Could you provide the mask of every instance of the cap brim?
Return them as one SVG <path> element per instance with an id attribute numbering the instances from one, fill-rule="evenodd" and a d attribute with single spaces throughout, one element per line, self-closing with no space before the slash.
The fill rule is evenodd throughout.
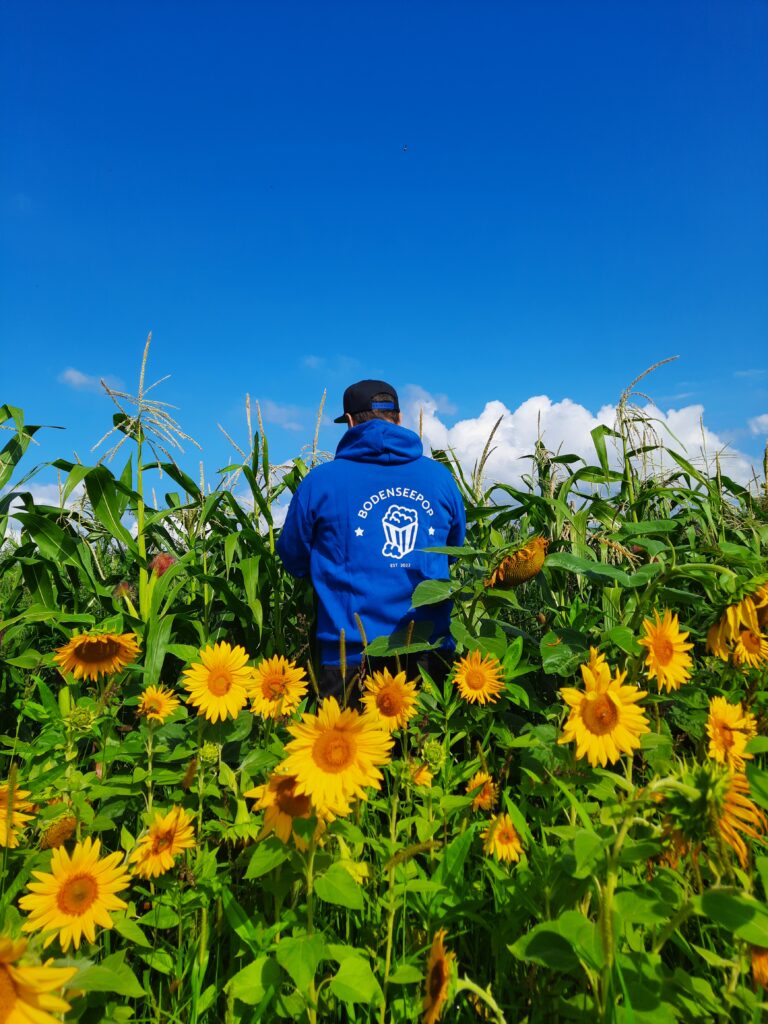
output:
<path id="1" fill-rule="evenodd" d="M 342 415 L 334 419 L 333 422 L 336 423 L 341 424 L 346 422 L 346 414 L 342 414 Z"/>

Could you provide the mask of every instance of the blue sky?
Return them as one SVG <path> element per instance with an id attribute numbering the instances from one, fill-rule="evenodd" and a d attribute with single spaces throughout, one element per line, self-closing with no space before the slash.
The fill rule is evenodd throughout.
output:
<path id="1" fill-rule="evenodd" d="M 244 393 L 262 401 L 275 457 L 288 458 L 309 440 L 323 388 L 334 416 L 345 385 L 365 375 L 390 379 L 415 403 L 425 391 L 439 433 L 464 420 L 479 427 L 488 401 L 514 413 L 532 396 L 547 395 L 556 408 L 565 446 L 574 427 L 566 400 L 596 416 L 645 367 L 669 355 L 682 357 L 644 382 L 661 411 L 689 409 L 688 428 L 702 415 L 716 442 L 730 441 L 752 460 L 761 452 L 768 426 L 768 7 L 762 0 L 602 2 L 372 3 L 62 3 L 8 1 L 0 13 L 0 344 L 3 356 L 1 400 L 24 406 L 29 420 L 65 426 L 42 441 L 38 459 L 88 453 L 110 422 L 111 408 L 93 382 L 103 375 L 133 388 L 145 335 L 153 331 L 150 376 L 172 375 L 158 396 L 179 406 L 179 421 L 201 441 L 210 470 L 228 460 L 217 422 L 244 442 Z M 324 425 L 320 443 L 332 449 L 340 428 Z"/>

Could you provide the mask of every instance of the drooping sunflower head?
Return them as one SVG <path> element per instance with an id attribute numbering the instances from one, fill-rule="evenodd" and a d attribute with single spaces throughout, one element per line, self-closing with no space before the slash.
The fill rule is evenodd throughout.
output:
<path id="1" fill-rule="evenodd" d="M 132 633 L 123 634 L 107 633 L 89 633 L 73 636 L 64 646 L 57 648 L 54 659 L 63 673 L 72 673 L 76 679 L 97 680 L 100 675 L 113 675 L 135 661 L 139 650 L 136 636 Z"/>
<path id="2" fill-rule="evenodd" d="M 248 656 L 244 648 L 237 646 L 233 647 L 226 641 L 204 647 L 199 653 L 200 663 L 192 665 L 184 671 L 185 686 L 189 693 L 188 703 L 198 708 L 198 716 L 203 715 L 212 722 L 237 716 L 246 703 L 251 681 L 252 670 L 247 666 Z"/>
<path id="3" fill-rule="evenodd" d="M 194 848 L 195 840 L 192 815 L 182 807 L 176 806 L 166 813 L 156 812 L 150 825 L 147 834 L 140 838 L 130 857 L 130 862 L 135 865 L 133 872 L 143 878 L 148 879 L 160 876 L 172 868 L 176 857 L 184 850 Z"/>
<path id="4" fill-rule="evenodd" d="M 58 1024 L 61 1015 L 70 1011 L 70 1004 L 54 993 L 66 986 L 77 973 L 77 967 L 54 967 L 24 962 L 27 945 L 27 939 L 13 940 L 7 936 L 0 936 L 0 1021 L 7 1024 Z"/>
<path id="5" fill-rule="evenodd" d="M 71 839 L 77 829 L 77 818 L 70 812 L 65 812 L 49 822 L 41 831 L 40 838 L 40 846 L 42 850 L 58 848 Z"/>
<path id="6" fill-rule="evenodd" d="M 263 659 L 253 671 L 251 684 L 252 712 L 266 718 L 276 719 L 294 712 L 306 693 L 307 683 L 304 670 L 281 655 Z"/>
<path id="7" fill-rule="evenodd" d="M 469 703 L 495 703 L 504 688 L 501 664 L 494 655 L 483 656 L 479 650 L 473 650 L 457 663 L 453 680 L 462 698 Z"/>
<path id="8" fill-rule="evenodd" d="M 493 587 L 505 589 L 517 586 L 535 577 L 542 569 L 549 544 L 548 538 L 537 536 L 530 539 L 521 547 L 504 557 L 484 583 L 485 587 Z"/>
<path id="9" fill-rule="evenodd" d="M 668 827 L 676 829 L 691 848 L 697 849 L 707 842 L 717 852 L 722 852 L 722 842 L 734 851 L 743 869 L 748 864 L 748 851 L 745 838 L 758 839 L 765 833 L 768 823 L 763 813 L 750 798 L 748 782 L 745 775 L 737 773 L 712 761 L 683 768 L 679 780 L 672 780 L 664 791 L 663 806 Z"/>
<path id="10" fill-rule="evenodd" d="M 285 844 L 293 835 L 295 843 L 300 850 L 306 847 L 306 842 L 293 831 L 293 824 L 296 819 L 308 820 L 316 813 L 309 795 L 297 793 L 297 777 L 273 772 L 266 783 L 243 793 L 244 797 L 255 800 L 254 811 L 264 810 L 265 814 L 259 839 L 273 833 Z"/>
<path id="11" fill-rule="evenodd" d="M 627 672 L 618 672 L 605 686 L 601 683 L 599 688 L 587 688 L 583 691 L 571 687 L 561 688 L 560 693 L 571 710 L 558 744 L 576 742 L 576 759 L 586 758 L 592 767 L 617 762 L 623 753 L 629 754 L 640 746 L 640 737 L 650 730 L 647 718 L 637 703 L 648 694 L 635 686 L 623 685 Z"/>
<path id="12" fill-rule="evenodd" d="M 688 652 L 694 645 L 686 642 L 689 634 L 680 631 L 678 616 L 666 608 L 663 619 L 655 609 L 653 620 L 645 619 L 643 623 L 643 633 L 638 642 L 648 650 L 645 662 L 648 678 L 657 680 L 659 690 L 665 689 L 669 692 L 677 689 L 690 678 L 692 659 Z"/>
<path id="13" fill-rule="evenodd" d="M 757 946 L 749 946 L 752 974 L 754 985 L 764 989 L 768 988 L 768 948 Z"/>
<path id="14" fill-rule="evenodd" d="M 408 722 L 416 713 L 416 682 L 407 682 L 404 670 L 393 676 L 385 667 L 383 671 L 375 671 L 364 680 L 365 692 L 361 700 L 367 712 L 379 719 L 389 732 L 406 727 Z"/>
<path id="15" fill-rule="evenodd" d="M 30 797 L 30 792 L 19 788 L 14 782 L 10 780 L 0 786 L 0 846 L 4 847 L 15 848 L 19 846 L 19 834 L 23 829 L 32 816 L 29 812 L 33 809 L 33 804 L 25 798 Z"/>
<path id="16" fill-rule="evenodd" d="M 434 936 L 427 963 L 425 982 L 425 993 L 423 1003 L 424 1011 L 423 1024 L 433 1024 L 440 1019 L 448 998 L 452 975 L 455 969 L 456 954 L 445 949 L 444 942 L 446 934 L 446 929 L 440 929 Z"/>
<path id="17" fill-rule="evenodd" d="M 492 810 L 497 801 L 498 795 L 497 787 L 494 783 L 490 774 L 482 770 L 476 773 L 468 782 L 466 789 L 468 795 L 474 794 L 472 802 L 472 810 Z"/>
<path id="18" fill-rule="evenodd" d="M 146 717 L 147 721 L 162 724 L 168 718 L 180 707 L 180 703 L 174 692 L 165 687 L 147 686 L 141 695 L 137 709 L 140 716 Z"/>
<path id="19" fill-rule="evenodd" d="M 389 762 L 393 740 L 379 720 L 351 709 L 341 709 L 334 697 L 329 697 L 323 703 L 317 715 L 303 714 L 301 722 L 289 725 L 288 730 L 294 738 L 285 746 L 287 756 L 277 771 L 296 778 L 296 794 L 309 796 L 314 806 L 320 814 L 346 815 L 350 810 L 350 800 L 366 798 L 366 787 L 380 788 L 382 775 L 378 768 Z"/>
<path id="20" fill-rule="evenodd" d="M 43 931 L 47 934 L 44 945 L 52 943 L 56 930 L 64 953 L 72 943 L 78 949 L 83 935 L 91 942 L 95 941 L 96 925 L 110 929 L 114 926 L 109 912 L 123 909 L 128 905 L 115 894 L 127 887 L 131 878 L 123 869 L 121 852 L 116 852 L 100 858 L 100 840 L 93 841 L 88 837 L 81 843 L 77 843 L 71 855 L 62 846 L 52 851 L 51 872 L 32 872 L 37 880 L 28 884 L 29 893 L 20 898 L 19 906 L 30 913 L 21 930 L 25 932 Z"/>
<path id="21" fill-rule="evenodd" d="M 522 843 L 509 814 L 505 813 L 492 817 L 488 827 L 481 833 L 483 841 L 483 849 L 486 854 L 502 861 L 515 862 L 519 860 L 523 850 Z"/>

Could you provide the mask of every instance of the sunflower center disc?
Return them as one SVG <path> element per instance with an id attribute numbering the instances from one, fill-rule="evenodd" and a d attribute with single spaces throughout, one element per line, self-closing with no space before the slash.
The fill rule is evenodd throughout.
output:
<path id="1" fill-rule="evenodd" d="M 734 736 L 733 731 L 729 726 L 724 723 L 721 723 L 718 728 L 720 740 L 724 747 L 730 749 L 734 744 Z"/>
<path id="2" fill-rule="evenodd" d="M 327 772 L 336 773 L 344 771 L 351 763 L 353 751 L 349 740 L 343 734 L 336 732 L 330 732 L 320 737 L 316 742 L 313 749 L 314 761 L 318 767 Z"/>
<path id="3" fill-rule="evenodd" d="M 275 701 L 284 695 L 286 690 L 286 680 L 282 675 L 268 678 L 262 683 L 262 691 L 265 699 Z"/>
<path id="4" fill-rule="evenodd" d="M 294 792 L 295 782 L 291 780 L 279 784 L 276 793 L 276 804 L 281 812 L 288 815 L 293 818 L 303 818 L 309 816 L 310 808 L 310 800 L 308 796 L 304 795 L 296 795 Z"/>
<path id="5" fill-rule="evenodd" d="M 14 1008 L 16 1003 L 17 995 L 16 988 L 11 978 L 5 965 L 0 964 L 0 1024 L 5 1024 Z"/>
<path id="6" fill-rule="evenodd" d="M 432 1001 L 437 999 L 441 992 L 443 987 L 445 978 L 444 973 L 444 966 L 442 961 L 438 961 L 434 966 L 430 973 L 429 982 L 429 990 Z"/>
<path id="7" fill-rule="evenodd" d="M 159 701 L 155 700 L 150 700 L 145 703 L 145 714 L 155 714 L 159 713 L 160 709 L 160 705 Z"/>
<path id="8" fill-rule="evenodd" d="M 594 735 L 603 735 L 611 731 L 618 722 L 619 714 L 613 702 L 607 694 L 600 694 L 596 699 L 587 701 L 582 714 L 583 720 L 589 731 Z"/>
<path id="9" fill-rule="evenodd" d="M 751 630 L 746 630 L 741 632 L 741 641 L 744 647 L 750 654 L 759 655 L 761 650 L 760 638 Z"/>
<path id="10" fill-rule="evenodd" d="M 174 830 L 169 830 L 159 833 L 155 838 L 153 844 L 153 853 L 158 854 L 164 852 L 173 846 Z"/>
<path id="11" fill-rule="evenodd" d="M 98 886 L 94 878 L 89 875 L 79 875 L 68 879 L 61 887 L 57 895 L 57 903 L 62 913 L 72 916 L 79 916 L 86 912 L 98 896 Z"/>
<path id="12" fill-rule="evenodd" d="M 655 640 L 654 647 L 654 652 L 658 661 L 663 665 L 667 665 L 672 660 L 674 653 L 674 649 L 670 640 L 666 637 L 659 637 Z"/>
<path id="13" fill-rule="evenodd" d="M 381 714 L 387 717 L 393 717 L 398 715 L 401 710 L 399 701 L 396 695 L 390 692 L 385 692 L 378 695 L 376 703 Z"/>
<path id="14" fill-rule="evenodd" d="M 465 684 L 471 689 L 476 691 L 481 690 L 485 687 L 487 681 L 485 673 L 479 669 L 469 669 L 465 675 Z"/>
<path id="15" fill-rule="evenodd" d="M 75 650 L 76 657 L 80 661 L 89 664 L 93 664 L 98 663 L 115 658 L 121 652 L 121 647 L 116 641 L 108 639 L 91 639 L 78 645 Z"/>
<path id="16" fill-rule="evenodd" d="M 230 691 L 232 684 L 231 676 L 226 669 L 216 669 L 210 672 L 208 683 L 208 688 L 211 693 L 216 696 L 224 696 Z"/>

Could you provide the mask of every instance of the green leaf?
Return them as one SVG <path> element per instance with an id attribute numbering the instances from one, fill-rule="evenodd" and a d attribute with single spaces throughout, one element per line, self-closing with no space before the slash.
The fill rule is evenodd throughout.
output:
<path id="1" fill-rule="evenodd" d="M 258 845 L 252 856 L 245 873 L 245 879 L 249 880 L 261 877 L 271 871 L 288 858 L 289 854 L 289 847 L 274 837 L 270 837 Z"/>
<path id="2" fill-rule="evenodd" d="M 625 626 L 616 626 L 610 630 L 604 635 L 606 639 L 625 652 L 632 655 L 637 655 L 641 653 L 643 649 L 637 641 L 632 630 Z"/>
<path id="3" fill-rule="evenodd" d="M 257 1005 L 264 999 L 267 994 L 277 992 L 280 985 L 282 976 L 278 965 L 270 956 L 262 955 L 235 974 L 226 984 L 225 989 L 228 993 L 248 1005 Z"/>
<path id="4" fill-rule="evenodd" d="M 314 977 L 318 966 L 325 953 L 325 942 L 322 935 L 314 934 L 282 939 L 276 947 L 276 957 L 278 962 L 291 977 L 300 993 L 305 993 Z"/>
<path id="5" fill-rule="evenodd" d="M 113 915 L 113 919 L 115 931 L 133 945 L 144 947 L 148 947 L 150 944 L 149 940 L 136 922 L 126 917 L 125 913 Z"/>
<path id="6" fill-rule="evenodd" d="M 137 544 L 130 532 L 120 521 L 125 508 L 125 501 L 121 500 L 118 490 L 119 485 L 109 470 L 104 466 L 97 466 L 89 470 L 85 477 L 85 488 L 95 516 L 113 537 L 120 541 L 131 551 L 138 552 Z"/>
<path id="7" fill-rule="evenodd" d="M 694 909 L 731 932 L 737 937 L 757 946 L 768 947 L 768 906 L 741 892 L 711 889 L 699 896 L 693 898 Z"/>
<path id="8" fill-rule="evenodd" d="M 423 980 L 423 970 L 415 966 L 405 964 L 397 967 L 393 973 L 389 976 L 389 983 L 403 985 L 419 983 Z"/>
<path id="9" fill-rule="evenodd" d="M 362 890 L 349 873 L 338 863 L 334 863 L 325 873 L 317 878 L 315 882 L 315 890 L 317 894 L 323 901 L 351 909 L 358 910 L 362 909 L 364 904 Z"/>
<path id="10" fill-rule="evenodd" d="M 573 675 L 581 663 L 585 661 L 588 648 L 586 638 L 572 630 L 549 631 L 540 641 L 539 647 L 542 660 L 542 667 L 545 673 L 568 677 Z"/>
<path id="11" fill-rule="evenodd" d="M 175 616 L 171 614 L 161 618 L 153 617 L 148 621 L 146 648 L 144 660 L 145 672 L 145 685 L 157 685 L 159 680 Z"/>
<path id="12" fill-rule="evenodd" d="M 600 578 L 613 580 L 625 585 L 630 585 L 630 578 L 626 572 L 614 566 L 589 560 L 575 556 L 567 552 L 555 552 L 547 557 L 544 565 L 550 569 L 559 568 L 581 575 L 585 575 L 591 578 Z"/>
<path id="13" fill-rule="evenodd" d="M 449 599 L 461 588 L 461 584 L 448 580 L 423 580 L 414 590 L 411 602 L 413 608 L 439 603 Z"/>
<path id="14" fill-rule="evenodd" d="M 330 988 L 336 997 L 347 1003 L 364 1003 L 374 1007 L 379 1005 L 383 1000 L 382 990 L 367 961 L 360 957 L 349 957 L 343 961 L 337 973 L 330 983 Z"/>
<path id="15" fill-rule="evenodd" d="M 99 964 L 90 963 L 83 969 L 68 983 L 68 987 L 80 989 L 87 992 L 104 992 L 134 998 L 139 998 L 145 995 L 145 991 L 134 974 L 124 962 L 125 952 L 119 952 L 107 957 Z M 72 966 L 78 966 L 77 961 L 73 961 Z"/>
<path id="16" fill-rule="evenodd" d="M 561 935 L 555 922 L 547 922 L 536 926 L 508 948 L 516 959 L 534 963 L 560 971 L 575 972 L 580 971 L 580 964 L 570 942 Z"/>

